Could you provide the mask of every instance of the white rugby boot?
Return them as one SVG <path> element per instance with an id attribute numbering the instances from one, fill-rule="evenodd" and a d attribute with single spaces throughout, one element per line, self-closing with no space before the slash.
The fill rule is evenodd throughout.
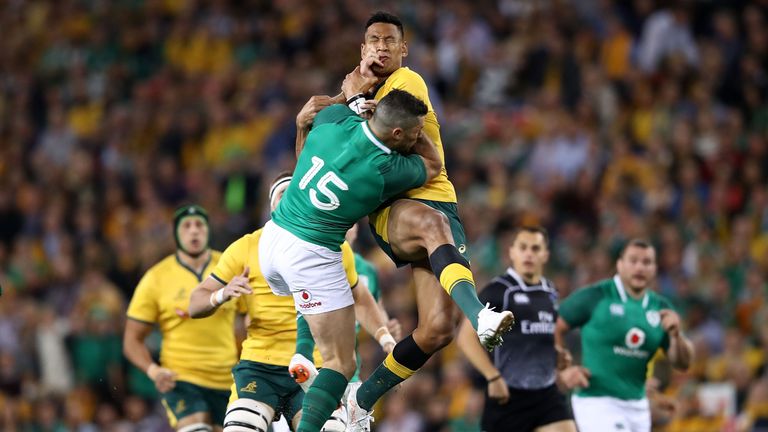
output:
<path id="1" fill-rule="evenodd" d="M 370 423 L 373 422 L 372 411 L 368 411 L 359 406 L 357 402 L 356 394 L 362 383 L 358 382 L 349 385 L 348 392 L 348 396 L 346 400 L 347 406 L 348 421 L 347 432 L 370 432 L 371 428 Z"/>
<path id="2" fill-rule="evenodd" d="M 477 334 L 481 344 L 486 350 L 491 351 L 496 347 L 503 343 L 502 335 L 511 329 L 515 322 L 512 312 L 508 311 L 496 312 L 486 304 L 485 308 L 478 313 L 478 323 Z"/>

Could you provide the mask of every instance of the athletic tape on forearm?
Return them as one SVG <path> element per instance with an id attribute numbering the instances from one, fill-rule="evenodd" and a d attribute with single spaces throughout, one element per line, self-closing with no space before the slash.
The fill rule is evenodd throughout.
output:
<path id="1" fill-rule="evenodd" d="M 210 304 L 214 307 L 217 307 L 224 303 L 224 288 L 220 288 L 220 289 L 213 293 L 211 295 L 209 299 Z"/>
<path id="2" fill-rule="evenodd" d="M 377 340 L 381 347 L 384 347 L 389 344 L 396 344 L 396 342 L 386 327 L 380 327 L 376 332 L 375 336 Z"/>
<path id="3" fill-rule="evenodd" d="M 349 108 L 353 110 L 357 115 L 361 114 L 366 111 L 362 105 L 366 100 L 365 96 L 361 92 L 349 98 L 346 102 Z"/>

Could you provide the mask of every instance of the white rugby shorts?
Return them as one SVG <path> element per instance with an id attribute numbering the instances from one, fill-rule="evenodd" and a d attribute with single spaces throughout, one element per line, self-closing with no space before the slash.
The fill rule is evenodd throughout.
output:
<path id="1" fill-rule="evenodd" d="M 574 416 L 579 432 L 651 432 L 651 418 L 649 402 L 647 398 L 636 400 L 624 400 L 612 397 L 581 397 L 574 394 L 571 399 Z"/>
<path id="2" fill-rule="evenodd" d="M 334 311 L 352 305 L 354 301 L 342 260 L 342 253 L 303 240 L 269 220 L 264 227 L 259 243 L 259 261 L 261 272 L 274 294 L 282 296 L 293 295 L 296 310 L 304 314 L 316 314 Z"/>

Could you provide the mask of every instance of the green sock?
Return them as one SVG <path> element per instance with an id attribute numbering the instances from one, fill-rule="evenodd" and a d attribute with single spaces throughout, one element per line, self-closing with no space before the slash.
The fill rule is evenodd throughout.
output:
<path id="1" fill-rule="evenodd" d="M 428 257 L 434 274 L 438 279 L 441 285 L 452 298 L 472 324 L 475 330 L 477 330 L 478 313 L 484 308 L 483 304 L 479 301 L 471 270 L 468 261 L 460 254 L 455 246 L 450 244 L 445 244 L 440 246 Z"/>
<path id="2" fill-rule="evenodd" d="M 451 297 L 471 323 L 474 329 L 477 330 L 478 322 L 478 314 L 485 306 L 479 301 L 474 283 L 466 281 L 459 281 L 453 288 L 450 293 Z"/>
<path id="3" fill-rule="evenodd" d="M 360 387 L 356 394 L 356 399 L 359 406 L 369 412 L 377 401 L 388 391 L 411 376 L 424 365 L 431 355 L 422 351 L 415 342 L 411 334 L 395 346 L 393 352 L 388 355 L 383 362 Z"/>
<path id="4" fill-rule="evenodd" d="M 303 315 L 298 314 L 297 319 L 297 330 L 296 353 L 303 355 L 305 357 L 314 363 L 313 355 L 315 346 L 315 342 L 310 330 L 309 325 Z"/>
<path id="5" fill-rule="evenodd" d="M 337 407 L 345 391 L 348 381 L 345 376 L 338 372 L 327 368 L 322 368 L 313 384 L 304 397 L 302 408 L 302 413 L 297 432 L 319 432 L 332 413 Z"/>

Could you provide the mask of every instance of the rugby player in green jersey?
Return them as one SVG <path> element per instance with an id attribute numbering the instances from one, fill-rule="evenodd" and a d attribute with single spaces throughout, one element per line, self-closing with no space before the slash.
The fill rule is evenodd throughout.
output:
<path id="1" fill-rule="evenodd" d="M 675 369 L 686 370 L 691 363 L 693 355 L 692 343 L 682 334 L 679 315 L 673 310 L 669 301 L 651 289 L 657 270 L 655 249 L 650 243 L 634 238 L 624 247 L 617 262 L 617 275 L 574 292 L 561 303 L 556 327 L 555 342 L 561 352 L 566 352 L 562 345 L 565 333 L 572 328 L 581 328 L 582 362 L 591 374 L 588 386 L 578 389 L 572 397 L 572 405 L 578 429 L 582 432 L 647 432 L 651 430 L 651 416 L 645 387 L 648 364 L 658 349 L 663 349 Z"/>

